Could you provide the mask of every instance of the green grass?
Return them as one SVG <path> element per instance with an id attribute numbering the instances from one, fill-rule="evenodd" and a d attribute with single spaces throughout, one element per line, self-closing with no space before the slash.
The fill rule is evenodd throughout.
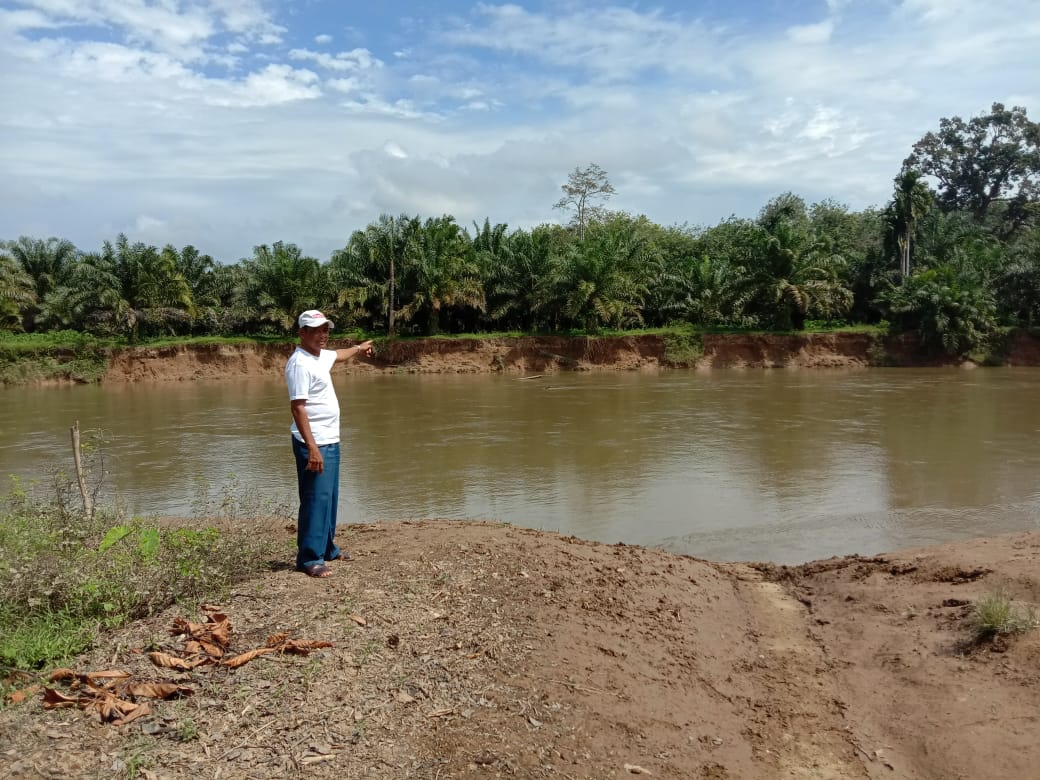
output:
<path id="1" fill-rule="evenodd" d="M 970 620 L 973 642 L 978 643 L 991 640 L 997 637 L 1022 633 L 1037 627 L 1037 615 L 1032 607 L 1019 604 L 1013 601 L 1005 591 L 999 590 L 987 595 L 975 602 Z"/>
<path id="2" fill-rule="evenodd" d="M 693 366 L 703 356 L 704 347 L 701 335 L 692 328 L 676 329 L 659 335 L 664 345 L 664 358 L 672 364 L 677 365 Z"/>
<path id="3" fill-rule="evenodd" d="M 108 347 L 114 342 L 95 338 L 89 335 L 72 331 L 60 331 L 40 334 L 0 334 L 0 384 L 23 384 L 48 380 L 69 380 L 83 382 L 96 382 L 101 378 L 107 366 Z"/>
<path id="4" fill-rule="evenodd" d="M 65 660 L 87 649 L 100 633 L 181 602 L 190 604 L 225 597 L 232 584 L 256 573 L 261 562 L 285 555 L 274 540 L 256 531 L 262 517 L 242 513 L 243 502 L 223 500 L 221 513 L 181 524 L 153 524 L 106 509 L 87 517 L 59 499 L 44 501 L 16 482 L 0 513 L 0 590 L 4 595 L 0 607 L 0 665 L 22 670 L 37 670 Z"/>

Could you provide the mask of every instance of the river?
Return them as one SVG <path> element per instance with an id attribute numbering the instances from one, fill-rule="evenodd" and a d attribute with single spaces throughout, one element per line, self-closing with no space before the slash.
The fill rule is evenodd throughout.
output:
<path id="1" fill-rule="evenodd" d="M 515 375 L 336 376 L 343 413 L 341 523 L 433 518 L 494 520 L 602 541 L 647 545 L 714 560 L 764 560 L 793 563 L 853 552 L 867 554 L 967 537 L 1038 528 L 1040 524 L 1040 411 L 1037 369 L 967 369 L 778 370 L 639 373 L 566 373 L 522 380 Z M 104 495 L 142 516 L 182 516 L 213 512 L 229 489 L 288 515 L 294 511 L 295 480 L 289 443 L 288 400 L 281 377 L 228 381 L 0 389 L 0 476 L 14 475 L 41 492 L 51 491 L 55 475 L 73 472 L 68 428 L 77 420 L 107 470 Z"/>

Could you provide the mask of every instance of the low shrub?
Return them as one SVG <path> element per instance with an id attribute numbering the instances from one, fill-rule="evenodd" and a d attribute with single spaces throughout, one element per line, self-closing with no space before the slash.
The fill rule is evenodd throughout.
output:
<path id="1" fill-rule="evenodd" d="M 989 594 L 976 601 L 971 616 L 971 623 L 973 642 L 980 643 L 1001 636 L 1023 633 L 1037 626 L 1037 615 L 1033 608 L 1015 603 L 1004 590 L 1000 590 Z"/>
<path id="2" fill-rule="evenodd" d="M 16 485 L 0 514 L 0 591 L 5 595 L 0 610 L 0 664 L 21 669 L 35 669 L 77 654 L 90 645 L 98 632 L 159 611 L 177 602 L 193 603 L 225 597 L 232 585 L 256 573 L 259 561 L 269 560 L 277 546 L 270 535 L 256 533 L 260 517 L 227 516 L 160 524 L 122 516 L 116 509 L 97 510 L 90 516 L 72 510 L 63 498 L 43 501 Z"/>

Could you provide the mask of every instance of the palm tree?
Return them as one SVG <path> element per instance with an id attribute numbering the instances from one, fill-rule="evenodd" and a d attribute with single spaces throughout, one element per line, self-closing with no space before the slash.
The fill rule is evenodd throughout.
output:
<path id="1" fill-rule="evenodd" d="M 416 233 L 405 258 L 406 264 L 402 274 L 402 304 L 396 313 L 404 320 L 417 323 L 428 336 L 439 332 L 441 319 L 445 309 L 471 307 L 483 312 L 486 308 L 485 293 L 478 267 L 465 233 L 449 215 L 438 218 L 429 218 Z"/>
<path id="2" fill-rule="evenodd" d="M 845 265 L 843 257 L 832 252 L 827 243 L 787 222 L 781 222 L 776 225 L 772 234 L 766 234 L 764 243 L 747 279 L 753 296 L 761 308 L 764 317 L 780 330 L 803 330 L 807 319 L 812 316 L 828 319 L 844 314 L 852 304 L 852 292 L 842 283 L 841 274 Z"/>
<path id="3" fill-rule="evenodd" d="M 30 275 L 9 255 L 0 253 L 0 328 L 7 329 L 13 328 L 18 329 L 21 325 L 21 312 L 37 300 Z"/>
<path id="4" fill-rule="evenodd" d="M 240 304 L 253 318 L 254 323 L 261 328 L 272 326 L 281 333 L 291 331 L 300 312 L 308 309 L 324 307 L 332 299 L 328 276 L 318 260 L 303 255 L 298 246 L 279 241 L 271 245 L 254 246 L 253 257 L 242 261 L 244 279 L 242 288 L 239 292 Z"/>
<path id="5" fill-rule="evenodd" d="M 731 326 L 746 327 L 753 324 L 753 318 L 744 314 L 747 289 L 742 268 L 734 266 L 725 256 L 705 256 L 684 258 L 662 275 L 661 283 L 665 289 L 665 313 L 696 325 L 707 326 Z"/>
<path id="6" fill-rule="evenodd" d="M 517 230 L 495 243 L 491 249 L 486 243 L 475 255 L 485 287 L 489 317 L 493 326 L 530 332 L 535 329 L 540 312 L 544 309 L 547 297 L 552 243 L 550 234 L 546 229 L 537 228 L 532 231 Z"/>
<path id="7" fill-rule="evenodd" d="M 888 208 L 889 222 L 895 232 L 900 254 L 900 275 L 905 278 L 910 275 L 911 240 L 918 222 L 929 212 L 934 199 L 934 195 L 922 178 L 922 174 L 915 170 L 906 170 L 897 177 L 894 197 Z"/>
<path id="8" fill-rule="evenodd" d="M 395 308 L 398 297 L 398 274 L 405 264 L 407 255 L 416 234 L 421 228 L 419 217 L 409 217 L 403 214 L 397 217 L 382 214 L 376 223 L 369 224 L 364 230 L 354 231 L 345 249 L 334 251 L 330 265 L 333 281 L 338 291 L 337 305 L 351 304 L 355 316 L 370 316 L 374 324 L 380 317 L 385 317 L 388 337 L 395 334 Z"/>
<path id="9" fill-rule="evenodd" d="M 38 305 L 56 288 L 65 282 L 77 256 L 77 252 L 73 244 L 66 240 L 53 237 L 44 240 L 23 236 L 18 239 L 7 243 L 7 250 L 11 256 L 30 277 L 35 294 L 35 300 L 23 307 L 23 326 L 28 331 L 34 331 L 39 311 Z"/>
<path id="10" fill-rule="evenodd" d="M 187 321 L 191 304 L 191 291 L 169 256 L 159 252 L 156 247 L 138 243 L 130 244 L 125 234 L 120 234 L 114 245 L 106 240 L 101 252 L 83 255 L 73 268 L 67 287 L 55 289 L 45 300 L 48 320 L 107 333 L 122 333 L 133 341 L 138 337 L 142 325 L 152 332 L 171 331 L 175 323 Z"/>
<path id="11" fill-rule="evenodd" d="M 610 226 L 594 223 L 588 227 L 584 241 L 570 244 L 554 260 L 551 277 L 554 294 L 564 316 L 590 333 L 595 332 L 602 326 L 618 327 L 642 323 L 641 307 L 648 288 L 643 280 L 651 258 L 650 250 L 644 238 L 621 230 L 611 230 Z"/>

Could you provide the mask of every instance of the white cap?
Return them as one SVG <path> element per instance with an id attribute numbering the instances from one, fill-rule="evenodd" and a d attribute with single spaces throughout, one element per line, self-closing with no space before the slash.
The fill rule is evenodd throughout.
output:
<path id="1" fill-rule="evenodd" d="M 298 319 L 298 323 L 300 327 L 319 327 L 328 324 L 331 329 L 335 325 L 329 320 L 328 320 L 322 312 L 318 310 L 307 310 L 300 315 Z"/>

